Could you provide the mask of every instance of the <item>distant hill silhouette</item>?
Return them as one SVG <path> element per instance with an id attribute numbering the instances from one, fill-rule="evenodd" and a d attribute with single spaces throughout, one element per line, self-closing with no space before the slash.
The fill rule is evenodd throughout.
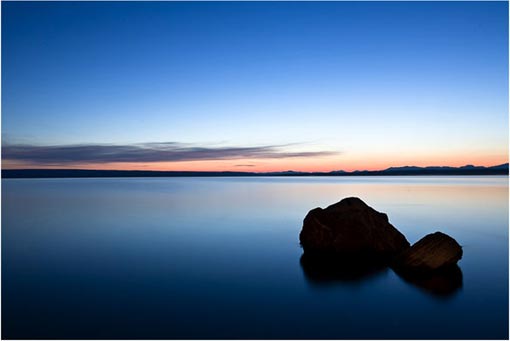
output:
<path id="1" fill-rule="evenodd" d="M 423 167 L 410 166 L 398 167 L 391 167 L 384 170 L 370 171 L 367 170 L 347 172 L 342 170 L 327 172 L 300 172 L 296 171 L 270 172 L 256 173 L 258 172 L 236 172 L 226 171 L 222 172 L 178 171 L 147 171 L 125 170 L 93 170 L 61 169 L 16 169 L 2 170 L 2 178 L 76 178 L 99 177 L 225 177 L 248 176 L 389 176 L 438 175 L 509 175 L 509 163 L 489 167 L 468 165 L 460 167 L 437 166 Z"/>

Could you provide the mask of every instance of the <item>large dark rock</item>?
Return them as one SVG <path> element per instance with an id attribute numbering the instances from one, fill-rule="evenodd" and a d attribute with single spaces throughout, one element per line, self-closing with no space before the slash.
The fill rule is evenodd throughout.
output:
<path id="1" fill-rule="evenodd" d="M 397 258 L 394 265 L 395 269 L 401 272 L 417 274 L 427 273 L 455 266 L 457 262 L 461 259 L 463 254 L 462 247 L 452 237 L 440 232 L 435 232 L 424 237 L 414 244 Z"/>
<path id="2" fill-rule="evenodd" d="M 403 234 L 390 224 L 386 214 L 378 212 L 366 204 L 359 198 L 351 197 L 343 200 L 324 209 L 318 208 L 311 210 L 304 219 L 303 227 L 300 234 L 300 242 L 305 252 L 323 253 L 336 255 L 355 260 L 360 258 L 374 257 L 378 259 L 390 259 L 408 249 L 410 245 Z"/>

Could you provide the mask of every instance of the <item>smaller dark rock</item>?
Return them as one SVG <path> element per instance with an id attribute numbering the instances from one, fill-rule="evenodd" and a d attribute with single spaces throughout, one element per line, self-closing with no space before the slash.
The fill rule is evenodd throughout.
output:
<path id="1" fill-rule="evenodd" d="M 394 268 L 401 273 L 414 274 L 424 274 L 436 271 L 442 269 L 455 266 L 458 261 L 462 258 L 463 251 L 461 246 L 452 237 L 440 232 L 435 232 L 424 237 L 414 244 L 400 255 L 395 261 Z"/>

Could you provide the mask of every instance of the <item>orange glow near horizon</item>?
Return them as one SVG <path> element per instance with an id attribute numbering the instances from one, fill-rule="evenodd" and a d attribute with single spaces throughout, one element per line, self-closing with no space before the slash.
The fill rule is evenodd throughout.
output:
<path id="1" fill-rule="evenodd" d="M 2 169 L 86 169 L 109 170 L 144 170 L 167 171 L 228 171 L 251 172 L 266 172 L 283 171 L 326 172 L 338 170 L 350 171 L 359 170 L 382 170 L 390 167 L 411 166 L 425 167 L 430 166 L 447 166 L 458 167 L 470 164 L 477 166 L 493 166 L 508 162 L 508 155 L 495 153 L 482 155 L 470 154 L 470 156 L 462 155 L 401 155 L 397 158 L 390 158 L 382 154 L 375 154 L 362 156 L 344 155 L 337 157 L 300 158 L 262 159 L 248 159 L 169 162 L 151 162 L 143 163 L 139 162 L 119 163 L 90 163 L 56 164 L 47 165 L 7 160 L 2 160 Z"/>

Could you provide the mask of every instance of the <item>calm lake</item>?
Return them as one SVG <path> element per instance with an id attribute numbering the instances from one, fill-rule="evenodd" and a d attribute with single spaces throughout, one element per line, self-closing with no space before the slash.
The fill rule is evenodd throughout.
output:
<path id="1" fill-rule="evenodd" d="M 463 177 L 402 177 L 122 178 L 64 179 L 2 179 L 2 339 L 112 339 L 266 338 L 307 339 L 372 339 L 377 338 L 508 339 L 508 176 Z M 448 294 L 438 294 L 433 288 L 403 280 L 389 268 L 362 276 L 339 278 L 325 276 L 303 269 L 300 262 L 302 252 L 298 238 L 303 219 L 311 208 L 327 206 L 349 196 L 358 196 L 376 210 L 387 213 L 391 223 L 413 243 L 425 235 L 439 230 L 453 236 L 463 247 L 464 255 L 460 263 L 461 279 Z"/>

